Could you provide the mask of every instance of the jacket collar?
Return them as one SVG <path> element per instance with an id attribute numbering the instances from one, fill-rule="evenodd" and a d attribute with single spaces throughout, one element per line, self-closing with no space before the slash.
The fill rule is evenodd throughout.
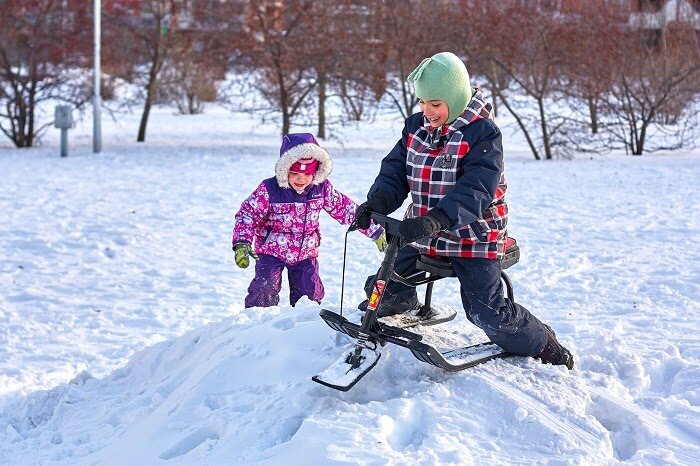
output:
<path id="1" fill-rule="evenodd" d="M 428 120 L 424 118 L 424 123 L 423 127 L 430 135 L 431 147 L 434 140 L 437 145 L 437 141 L 445 136 L 448 136 L 475 121 L 486 118 L 493 120 L 493 105 L 484 101 L 483 96 L 479 88 L 475 88 L 473 95 L 464 112 L 459 116 L 450 124 L 443 125 L 439 128 L 431 129 Z"/>

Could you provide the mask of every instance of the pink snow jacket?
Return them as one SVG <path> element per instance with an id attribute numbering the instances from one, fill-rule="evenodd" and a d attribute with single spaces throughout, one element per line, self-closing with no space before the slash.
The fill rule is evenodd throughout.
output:
<path id="1" fill-rule="evenodd" d="M 263 181 L 243 203 L 235 218 L 232 242 L 234 246 L 239 243 L 252 243 L 255 253 L 271 255 L 290 265 L 294 265 L 306 259 L 317 257 L 321 238 L 319 226 L 319 215 L 323 209 L 333 218 L 343 225 L 349 225 L 354 219 L 357 206 L 348 196 L 334 189 L 330 181 L 326 179 L 317 184 L 313 184 L 300 194 L 288 187 L 280 187 L 277 178 L 273 177 Z M 372 224 L 368 230 L 358 230 L 373 240 L 380 236 L 383 230 L 379 225 Z"/>

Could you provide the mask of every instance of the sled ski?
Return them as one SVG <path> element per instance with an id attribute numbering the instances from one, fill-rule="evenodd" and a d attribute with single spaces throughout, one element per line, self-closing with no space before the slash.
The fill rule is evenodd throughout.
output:
<path id="1" fill-rule="evenodd" d="M 358 367 L 353 367 L 351 360 L 353 356 L 353 351 L 347 351 L 337 360 L 322 372 L 312 377 L 313 381 L 341 391 L 347 391 L 353 386 L 376 365 L 381 355 L 382 354 L 369 348 L 363 348 Z"/>
<path id="2" fill-rule="evenodd" d="M 416 358 L 422 361 L 448 371 L 460 371 L 484 363 L 493 359 L 506 357 L 511 354 L 505 352 L 497 345 L 493 343 L 479 343 L 459 348 L 441 351 L 432 345 L 422 342 L 423 336 L 405 329 L 390 326 L 385 324 L 377 323 L 375 327 L 370 331 L 369 340 L 374 341 L 383 346 L 388 342 L 409 349 Z M 360 326 L 329 310 L 322 309 L 319 316 L 332 328 L 353 338 L 358 338 Z"/>
<path id="3" fill-rule="evenodd" d="M 371 218 L 384 227 L 388 243 L 384 258 L 379 270 L 374 277 L 373 287 L 368 299 L 360 308 L 365 313 L 359 324 L 351 322 L 342 315 L 342 288 L 340 314 L 324 309 L 320 313 L 320 317 L 334 330 L 344 333 L 356 341 L 353 349 L 345 352 L 324 371 L 312 377 L 313 381 L 341 391 L 349 390 L 376 365 L 381 355 L 376 349 L 389 343 L 406 348 L 419 360 L 447 371 L 460 371 L 494 359 L 511 356 L 494 343 L 486 342 L 442 351 L 423 341 L 423 336 L 408 329 L 412 327 L 434 325 L 450 321 L 456 317 L 456 310 L 448 307 L 431 305 L 432 286 L 435 281 L 456 275 L 448 258 L 421 256 L 416 263 L 417 272 L 410 276 L 400 276 L 394 270 L 394 262 L 400 248 L 407 243 L 400 235 L 398 230 L 399 220 L 372 212 Z M 413 287 L 427 283 L 425 303 L 420 309 L 397 315 L 379 318 L 377 314 L 386 287 L 392 280 Z M 503 271 L 519 260 L 519 250 L 514 240 L 508 239 L 505 259 L 501 261 Z M 513 300 L 512 283 L 502 270 L 501 275 L 508 297 Z M 348 231 L 358 229 L 354 222 Z M 345 260 L 343 260 L 343 277 L 345 268 Z"/>
<path id="4" fill-rule="evenodd" d="M 498 345 L 489 342 L 476 344 L 460 348 L 440 352 L 432 346 L 419 342 L 415 342 L 410 348 L 414 356 L 422 361 L 433 365 L 447 371 L 459 371 L 465 369 L 470 368 L 494 359 L 506 357 L 510 355 L 502 350 Z"/>

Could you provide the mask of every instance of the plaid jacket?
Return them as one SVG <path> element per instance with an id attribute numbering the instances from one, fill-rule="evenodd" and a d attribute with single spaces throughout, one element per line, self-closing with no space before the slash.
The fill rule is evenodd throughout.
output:
<path id="1" fill-rule="evenodd" d="M 501 132 L 492 120 L 492 105 L 486 104 L 477 88 L 466 110 L 454 122 L 431 131 L 422 113 L 416 113 L 406 120 L 401 140 L 383 160 L 379 174 L 369 191 L 368 198 L 377 195 L 384 197 L 391 212 L 399 208 L 410 192 L 412 201 L 405 217 L 425 216 L 431 208 L 440 207 L 452 221 L 450 228 L 411 244 L 422 253 L 434 256 L 499 259 L 504 256 L 508 209 L 504 197 L 507 187 L 504 174 Z"/>

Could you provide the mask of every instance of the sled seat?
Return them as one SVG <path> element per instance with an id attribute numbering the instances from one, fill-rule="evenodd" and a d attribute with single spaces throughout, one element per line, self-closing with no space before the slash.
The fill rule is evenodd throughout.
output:
<path id="1" fill-rule="evenodd" d="M 455 277 L 456 275 L 449 258 L 441 257 L 436 257 L 425 255 L 421 255 L 415 264 L 417 269 L 428 273 L 435 277 Z M 501 272 L 501 279 L 505 282 L 507 295 L 510 300 L 514 302 L 514 294 L 512 284 L 509 278 L 504 271 L 518 262 L 520 257 L 520 251 L 517 242 L 514 238 L 508 237 L 505 244 L 505 254 L 501 262 L 502 271 Z M 432 289 L 432 282 L 430 282 L 426 291 L 426 306 L 429 306 Z"/>
<path id="2" fill-rule="evenodd" d="M 520 252 L 519 247 L 516 240 L 511 237 L 507 237 L 505 244 L 505 253 L 504 257 L 501 261 L 502 271 L 516 264 L 519 260 L 520 256 Z"/>
<path id="3" fill-rule="evenodd" d="M 421 255 L 416 264 L 417 268 L 435 275 L 446 277 L 454 277 L 455 275 L 450 259 L 445 257 L 437 257 L 425 255 Z M 506 240 L 504 257 L 501 262 L 502 271 L 518 263 L 520 256 L 520 251 L 516 240 L 509 236 Z"/>

